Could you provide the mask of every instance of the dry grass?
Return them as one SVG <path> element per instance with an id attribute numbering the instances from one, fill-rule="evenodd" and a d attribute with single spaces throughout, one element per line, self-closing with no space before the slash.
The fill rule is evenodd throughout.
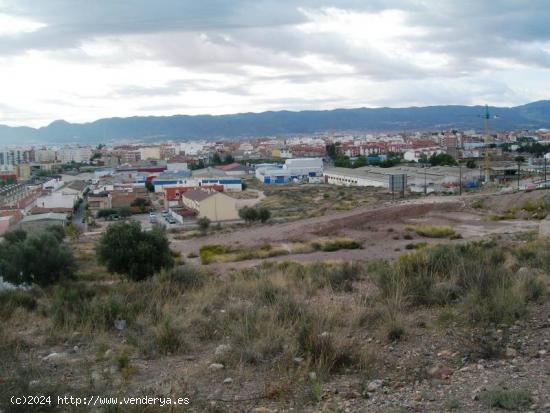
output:
<path id="1" fill-rule="evenodd" d="M 321 238 L 307 242 L 294 242 L 274 245 L 270 244 L 265 244 L 254 247 L 231 247 L 215 244 L 205 245 L 200 248 L 200 253 L 201 263 L 205 265 L 217 262 L 225 263 L 257 259 L 265 259 L 284 255 L 295 254 L 306 254 L 321 251 L 332 252 L 344 249 L 358 249 L 362 248 L 362 243 L 346 237 L 340 237 L 331 239 Z"/>
<path id="2" fill-rule="evenodd" d="M 392 196 L 376 188 L 339 187 L 323 184 L 290 184 L 288 185 L 263 185 L 263 190 L 266 198 L 261 201 L 259 206 L 268 208 L 272 212 L 274 220 L 290 220 L 323 215 L 331 211 L 350 210 L 360 205 L 371 204 L 385 200 L 389 200 Z"/>
<path id="3" fill-rule="evenodd" d="M 375 262 L 368 264 L 320 263 L 305 265 L 290 262 L 276 263 L 265 262 L 257 267 L 233 272 L 221 279 L 201 269 L 185 265 L 140 282 L 107 278 L 103 268 L 95 280 L 89 270 L 95 266 L 90 254 L 79 254 L 79 265 L 86 270 L 86 278 L 48 289 L 11 293 L 1 297 L 0 312 L 4 328 L 0 333 L 0 368 L 9 373 L 1 377 L 10 385 L 2 387 L 15 394 L 29 392 L 28 383 L 38 377 L 48 378 L 43 383 L 57 384 L 37 389 L 47 394 L 89 392 L 126 395 L 129 391 L 159 393 L 166 391 L 167 382 L 179 395 L 183 392 L 194 400 L 194 411 L 214 411 L 207 399 L 226 376 L 256 385 L 253 389 L 246 387 L 247 395 L 276 402 L 284 410 L 291 406 L 300 411 L 317 409 L 323 397 L 323 382 L 347 375 L 351 378 L 375 376 L 388 360 L 378 360 L 386 343 L 401 340 L 413 341 L 415 312 L 426 308 L 440 314 L 438 322 L 473 331 L 471 326 L 496 325 L 503 326 L 524 316 L 529 302 L 545 298 L 548 279 L 544 275 L 516 274 L 519 266 L 547 265 L 548 244 L 542 241 L 534 241 L 510 251 L 500 245 L 487 243 L 423 248 L 394 262 Z M 27 354 L 61 351 L 83 342 L 85 346 L 72 356 L 78 362 L 70 363 L 71 389 L 63 378 L 70 370 L 62 364 L 51 370 L 38 372 Z M 224 364 L 224 369 L 218 372 L 208 371 L 208 365 L 215 362 Z M 295 249 L 309 249 L 311 244 L 295 242 Z M 381 341 L 379 346 L 364 337 L 375 337 Z M 116 329 L 121 320 L 126 321 L 123 330 Z M 496 398 L 506 404 L 509 396 Z M 310 379 L 310 372 L 316 372 L 316 380 Z M 225 351 L 215 351 L 224 345 Z"/>
<path id="4" fill-rule="evenodd" d="M 452 227 L 448 226 L 442 226 L 420 225 L 410 225 L 405 228 L 408 231 L 414 232 L 419 235 L 424 237 L 433 238 L 447 238 L 454 239 L 461 238 L 460 234 L 455 231 Z"/>

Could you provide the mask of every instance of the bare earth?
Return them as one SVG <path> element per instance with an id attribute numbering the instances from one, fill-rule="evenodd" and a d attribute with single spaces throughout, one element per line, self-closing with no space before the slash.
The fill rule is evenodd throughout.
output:
<path id="1" fill-rule="evenodd" d="M 538 230 L 538 221 L 515 220 L 511 221 L 490 221 L 488 212 L 468 207 L 469 202 L 474 197 L 464 197 L 452 196 L 387 203 L 377 206 L 367 205 L 348 211 L 276 225 L 257 225 L 240 229 L 227 233 L 217 233 L 187 240 L 172 240 L 172 248 L 186 256 L 190 253 L 198 254 L 201 246 L 215 244 L 243 247 L 298 241 L 308 241 L 323 237 L 347 236 L 364 243 L 364 249 L 327 252 L 322 251 L 306 254 L 293 254 L 270 258 L 269 261 L 287 261 L 310 262 L 333 260 L 364 260 L 380 258 L 394 258 L 403 253 L 407 244 L 418 242 L 441 243 L 455 243 L 480 240 L 497 234 L 511 234 Z M 405 226 L 415 224 L 444 225 L 450 226 L 463 236 L 463 240 L 429 239 L 414 235 L 414 239 L 404 239 Z M 522 194 L 496 195 L 490 198 L 492 203 L 501 207 L 512 203 L 517 204 L 521 196 L 531 199 L 534 193 Z M 242 268 L 259 264 L 263 260 L 249 260 L 228 264 L 210 264 L 211 269 L 224 273 L 233 268 Z M 544 191 L 538 191 L 538 197 Z"/>

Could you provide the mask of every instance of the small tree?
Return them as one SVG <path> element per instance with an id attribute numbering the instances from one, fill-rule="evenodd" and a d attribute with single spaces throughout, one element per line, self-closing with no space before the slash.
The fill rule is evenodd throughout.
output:
<path id="1" fill-rule="evenodd" d="M 112 215 L 117 214 L 117 210 L 110 208 L 105 208 L 107 209 L 102 209 L 98 210 L 97 215 L 98 218 L 107 218 Z"/>
<path id="2" fill-rule="evenodd" d="M 49 225 L 45 230 L 50 233 L 56 238 L 59 243 L 65 238 L 65 229 L 63 226 L 59 225 Z"/>
<path id="3" fill-rule="evenodd" d="M 83 232 L 81 228 L 73 223 L 70 223 L 65 229 L 65 231 L 66 235 L 70 237 L 74 242 L 78 242 Z"/>
<path id="4" fill-rule="evenodd" d="M 271 213 L 268 208 L 262 207 L 258 209 L 258 214 L 257 212 L 258 218 L 262 223 L 263 223 L 267 221 L 271 218 Z"/>
<path id="5" fill-rule="evenodd" d="M 145 184 L 145 188 L 149 191 L 147 192 L 154 192 L 154 185 L 150 182 L 146 182 Z"/>
<path id="6" fill-rule="evenodd" d="M 163 228 L 156 226 L 150 231 L 142 231 L 139 223 L 135 221 L 119 222 L 109 226 L 97 244 L 96 251 L 99 261 L 107 265 L 108 270 L 114 273 L 123 274 L 132 279 L 137 281 L 145 279 L 164 268 L 170 268 L 175 264 L 169 248 L 169 242 Z"/>
<path id="7" fill-rule="evenodd" d="M 230 164 L 234 162 L 234 157 L 230 154 L 226 154 L 223 161 L 224 164 Z"/>
<path id="8" fill-rule="evenodd" d="M 220 156 L 218 152 L 215 152 L 212 157 L 212 159 L 211 161 L 213 165 L 218 165 L 222 163 L 221 157 Z"/>
<path id="9" fill-rule="evenodd" d="M 7 232 L 7 233 L 4 234 L 4 239 L 6 243 L 14 244 L 15 243 L 26 240 L 27 234 L 24 230 L 18 229 Z"/>
<path id="10" fill-rule="evenodd" d="M 119 208 L 118 212 L 120 216 L 120 217 L 125 218 L 130 217 L 132 214 L 131 208 L 127 206 L 124 206 Z"/>
<path id="11" fill-rule="evenodd" d="M 475 160 L 471 159 L 468 159 L 466 163 L 466 167 L 470 169 L 475 169 L 477 166 Z"/>
<path id="12" fill-rule="evenodd" d="M 140 212 L 143 213 L 147 210 L 146 209 L 150 204 L 149 200 L 147 200 L 143 198 L 137 198 L 132 202 L 131 206 L 139 208 Z"/>
<path id="13" fill-rule="evenodd" d="M 54 234 L 48 230 L 40 233 L 28 235 L 24 239 L 14 236 L 3 242 L 0 251 L 0 272 L 4 279 L 15 284 L 37 284 L 43 286 L 51 285 L 63 278 L 69 278 L 73 276 L 75 268 L 75 263 L 71 250 L 62 246 Z"/>
<path id="14" fill-rule="evenodd" d="M 258 218 L 258 212 L 255 208 L 245 207 L 239 210 L 239 216 L 247 222 L 252 222 L 257 220 Z"/>
<path id="15" fill-rule="evenodd" d="M 198 220 L 199 227 L 202 232 L 206 232 L 209 227 L 211 223 L 211 220 L 207 217 L 203 217 Z"/>

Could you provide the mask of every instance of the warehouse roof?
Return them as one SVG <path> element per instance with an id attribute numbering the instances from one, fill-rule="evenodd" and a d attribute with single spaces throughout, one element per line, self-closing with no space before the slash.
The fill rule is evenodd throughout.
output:
<path id="1" fill-rule="evenodd" d="M 48 213 L 32 215 L 27 216 L 22 219 L 21 222 L 22 223 L 32 222 L 46 220 L 51 220 L 64 221 L 67 219 L 67 215 L 63 213 L 58 213 L 50 212 Z"/>
<path id="2" fill-rule="evenodd" d="M 219 192 L 214 191 L 208 191 L 200 189 L 193 189 L 195 190 L 188 191 L 181 194 L 181 196 L 195 201 L 200 202 L 204 200 L 217 193 Z"/>

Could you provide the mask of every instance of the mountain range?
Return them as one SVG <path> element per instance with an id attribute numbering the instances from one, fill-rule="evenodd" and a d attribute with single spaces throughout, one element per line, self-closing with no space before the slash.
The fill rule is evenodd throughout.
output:
<path id="1" fill-rule="evenodd" d="M 409 131 L 435 131 L 453 129 L 468 129 L 483 130 L 484 106 L 474 106 L 449 105 L 445 106 L 412 107 L 404 108 L 369 108 L 296 111 L 271 111 L 259 113 L 247 113 L 224 115 L 208 115 L 140 116 L 124 118 L 106 118 L 87 123 L 71 123 L 59 120 L 41 128 L 0 126 L 0 146 L 18 144 L 87 143 L 111 142 L 122 140 L 150 141 L 155 140 L 204 138 L 209 139 L 224 138 L 235 139 L 249 137 L 313 133 L 331 131 L 395 132 Z M 508 130 L 550 128 L 550 99 L 513 107 L 489 107 L 489 111 L 497 117 L 491 121 L 491 130 Z"/>

